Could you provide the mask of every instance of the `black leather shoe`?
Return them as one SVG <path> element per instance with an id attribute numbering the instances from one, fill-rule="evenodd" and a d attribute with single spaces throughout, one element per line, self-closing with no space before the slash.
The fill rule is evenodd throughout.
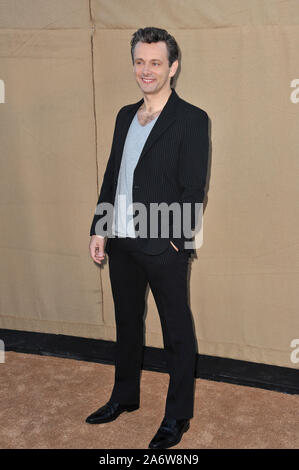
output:
<path id="1" fill-rule="evenodd" d="M 140 405 L 124 405 L 114 402 L 108 401 L 105 405 L 101 407 L 89 416 L 86 418 L 86 422 L 92 424 L 104 423 L 109 422 L 115 420 L 123 411 L 131 412 L 138 409 Z"/>
<path id="2" fill-rule="evenodd" d="M 149 444 L 149 448 L 156 449 L 164 448 L 168 448 L 173 446 L 179 443 L 182 437 L 183 433 L 189 429 L 190 424 L 189 419 L 179 419 L 179 420 L 168 418 L 164 418 L 156 434 Z"/>

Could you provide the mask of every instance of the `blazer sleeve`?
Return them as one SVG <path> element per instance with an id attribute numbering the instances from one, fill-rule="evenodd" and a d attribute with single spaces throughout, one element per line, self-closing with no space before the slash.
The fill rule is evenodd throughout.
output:
<path id="1" fill-rule="evenodd" d="M 181 203 L 191 203 L 191 229 L 194 230 L 198 221 L 199 212 L 195 203 L 203 203 L 204 199 L 208 165 L 209 144 L 208 125 L 209 118 L 205 111 L 200 110 L 187 119 L 183 138 L 180 149 L 179 164 L 179 183 L 182 190 L 181 197 Z"/>
<path id="2" fill-rule="evenodd" d="M 114 174 L 115 152 L 115 146 L 117 130 L 117 125 L 119 117 L 121 110 L 120 110 L 117 115 L 115 122 L 112 144 L 109 158 L 107 164 L 103 179 L 94 215 L 90 229 L 90 236 L 97 234 L 97 235 L 101 235 L 100 233 L 96 233 L 95 228 L 96 224 L 100 219 L 106 215 L 105 212 L 102 214 L 97 214 L 97 208 L 99 204 L 104 203 L 108 203 L 113 204 L 114 201 L 112 200 L 114 187 L 113 188 L 114 178 Z M 105 234 L 102 235 L 105 236 Z"/>

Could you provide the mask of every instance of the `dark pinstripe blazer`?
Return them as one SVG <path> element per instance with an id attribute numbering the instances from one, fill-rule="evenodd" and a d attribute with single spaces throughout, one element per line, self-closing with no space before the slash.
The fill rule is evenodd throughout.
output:
<path id="1" fill-rule="evenodd" d="M 171 94 L 156 121 L 145 143 L 134 172 L 132 193 L 133 203 L 141 201 L 148 209 L 148 219 L 147 230 L 149 235 L 150 229 L 149 204 L 166 202 L 167 204 L 188 202 L 192 203 L 192 229 L 195 228 L 197 217 L 194 203 L 203 202 L 207 174 L 209 143 L 208 130 L 208 115 L 204 110 L 189 103 L 179 97 L 173 88 Z M 104 202 L 114 203 L 120 165 L 125 141 L 128 130 L 135 114 L 143 102 L 143 98 L 136 103 L 122 107 L 118 113 L 116 119 L 111 151 L 104 176 L 97 204 Z M 184 236 L 183 230 L 179 238 L 174 238 L 172 230 L 172 217 L 169 221 L 169 238 L 139 238 L 140 250 L 149 254 L 157 254 L 163 252 L 169 245 L 170 240 L 180 249 L 193 253 L 194 248 L 184 248 L 184 242 L 191 239 Z M 90 230 L 90 235 L 101 234 L 95 227 L 98 220 L 106 214 L 99 215 L 95 214 L 93 218 Z M 105 250 L 108 254 L 111 239 L 108 235 Z M 160 236 L 161 223 L 158 232 Z"/>

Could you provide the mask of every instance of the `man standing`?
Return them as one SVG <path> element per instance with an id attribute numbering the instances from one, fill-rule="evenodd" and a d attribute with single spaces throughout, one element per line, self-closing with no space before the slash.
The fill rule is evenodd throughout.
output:
<path id="1" fill-rule="evenodd" d="M 90 255 L 95 262 L 101 264 L 107 252 L 109 260 L 109 272 L 114 303 L 117 338 L 114 386 L 109 401 L 85 419 L 89 423 L 102 423 L 114 420 L 124 411 L 133 411 L 139 408 L 140 398 L 140 372 L 142 363 L 145 299 L 146 287 L 149 282 L 159 313 L 170 378 L 164 416 L 157 432 L 149 444 L 149 448 L 168 448 L 179 443 L 193 416 L 196 346 L 191 314 L 187 298 L 187 273 L 190 254 L 195 252 L 187 243 L 192 238 L 183 233 L 181 220 L 174 222 L 172 216 L 166 224 L 168 231 L 165 237 L 162 229 L 166 222 L 157 221 L 155 227 L 149 214 L 151 208 L 164 202 L 168 207 L 174 203 L 177 209 L 189 204 L 191 229 L 189 235 L 193 235 L 198 219 L 198 206 L 203 203 L 207 171 L 209 143 L 208 134 L 208 117 L 205 111 L 181 99 L 170 85 L 179 65 L 179 50 L 175 39 L 164 29 L 149 27 L 134 32 L 131 42 L 131 52 L 135 79 L 143 95 L 142 99 L 136 103 L 122 107 L 117 115 L 111 150 L 90 232 Z M 142 233 L 138 237 L 137 224 L 131 222 L 133 213 L 127 210 L 132 205 L 141 205 L 147 210 L 138 228 Z M 108 220 L 101 209 L 108 204 L 114 208 L 113 217 Z"/>

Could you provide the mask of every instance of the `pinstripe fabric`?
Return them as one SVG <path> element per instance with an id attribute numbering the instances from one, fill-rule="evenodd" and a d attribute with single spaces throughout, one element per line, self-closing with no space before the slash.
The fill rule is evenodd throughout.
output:
<path id="1" fill-rule="evenodd" d="M 145 144 L 134 172 L 133 183 L 133 203 L 138 202 L 143 203 L 148 210 L 147 219 L 147 237 L 139 239 L 139 249 L 148 254 L 157 254 L 167 250 L 170 239 L 181 250 L 192 253 L 195 249 L 184 247 L 184 242 L 191 239 L 184 236 L 183 230 L 180 237 L 174 237 L 171 216 L 169 222 L 169 238 L 161 238 L 161 223 L 159 223 L 158 238 L 150 238 L 150 215 L 149 208 L 151 203 L 165 203 L 170 204 L 177 201 L 181 206 L 185 202 L 192 203 L 191 220 L 193 230 L 195 226 L 198 215 L 195 210 L 195 203 L 203 203 L 208 163 L 209 142 L 208 133 L 208 115 L 204 110 L 189 103 L 179 97 L 173 88 L 170 96 L 151 131 Z M 128 129 L 137 110 L 143 103 L 142 99 L 136 103 L 125 106 L 118 112 L 115 125 L 112 146 L 97 204 L 104 202 L 114 203 L 115 194 L 123 149 Z M 104 234 L 97 230 L 96 224 L 105 214 L 99 215 L 95 213 L 90 229 L 90 235 Z M 109 254 L 110 244 L 109 236 L 104 250 Z"/>
<path id="2" fill-rule="evenodd" d="M 154 254 L 149 254 L 142 252 L 140 245 L 139 246 L 140 241 L 138 238 L 124 237 L 120 237 L 116 236 L 110 239 L 111 247 L 116 245 L 127 252 L 132 253 L 134 256 L 137 252 L 142 254 L 144 262 L 149 262 L 163 265 L 170 264 L 174 262 L 187 261 L 190 255 L 190 253 L 186 250 L 182 250 L 176 251 L 174 247 L 168 241 L 168 245 L 162 253 Z"/>
<path id="3" fill-rule="evenodd" d="M 147 284 L 149 284 L 157 306 L 161 324 L 168 372 L 170 377 L 165 406 L 165 416 L 174 419 L 188 419 L 193 418 L 195 369 L 196 361 L 196 340 L 193 327 L 192 316 L 188 303 L 188 287 L 187 278 L 189 253 L 183 251 L 177 252 L 169 243 L 168 248 L 162 254 L 152 255 L 139 251 L 135 251 L 136 238 L 116 238 L 111 240 L 111 252 L 109 256 L 109 273 L 113 297 L 117 338 L 115 357 L 115 367 L 114 386 L 109 400 L 124 404 L 140 404 L 140 374 L 143 356 L 143 345 L 145 298 Z"/>

